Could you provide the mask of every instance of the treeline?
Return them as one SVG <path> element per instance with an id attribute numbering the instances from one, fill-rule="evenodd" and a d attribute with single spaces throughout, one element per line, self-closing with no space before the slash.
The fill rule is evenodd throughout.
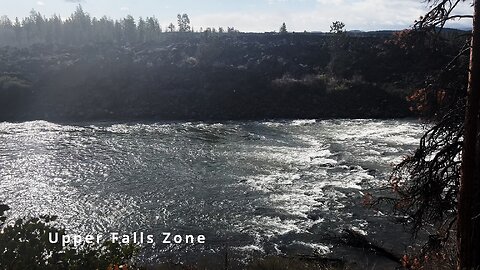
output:
<path id="1" fill-rule="evenodd" d="M 40 13 L 32 10 L 29 16 L 22 19 L 16 18 L 13 20 L 6 16 L 0 17 L 0 46 L 29 46 L 35 44 L 46 44 L 75 45 L 93 43 L 102 43 L 133 44 L 159 40 L 163 32 L 193 32 L 196 30 L 191 26 L 190 19 L 187 14 L 177 14 L 177 23 L 171 23 L 163 28 L 159 23 L 158 19 L 154 17 L 139 18 L 138 20 L 129 15 L 123 19 L 117 20 L 110 19 L 105 16 L 99 19 L 91 16 L 83 10 L 80 4 L 72 15 L 64 20 L 57 15 L 47 18 Z M 238 32 L 235 28 L 231 27 L 224 28 L 219 26 L 218 30 L 210 27 L 205 29 L 197 29 L 198 32 L 219 33 L 233 33 Z"/>

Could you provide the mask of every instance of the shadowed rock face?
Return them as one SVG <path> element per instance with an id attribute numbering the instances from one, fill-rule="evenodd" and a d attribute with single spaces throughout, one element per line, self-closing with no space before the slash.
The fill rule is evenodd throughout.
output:
<path id="1" fill-rule="evenodd" d="M 262 34 L 210 35 L 191 33 L 187 35 L 167 35 L 159 42 L 126 46 L 110 43 L 100 43 L 78 46 L 38 45 L 27 48 L 0 48 L 0 120 L 13 121 L 37 119 L 56 120 L 129 119 L 190 119 L 203 120 L 226 119 L 297 118 L 321 118 L 332 117 L 355 118 L 383 118 L 408 116 L 409 112 L 404 97 L 415 85 L 417 79 L 434 70 L 432 64 L 408 68 L 409 57 L 401 57 L 401 53 L 385 45 L 385 37 L 350 37 L 337 48 L 333 48 L 330 36 L 309 34 L 276 35 Z"/>

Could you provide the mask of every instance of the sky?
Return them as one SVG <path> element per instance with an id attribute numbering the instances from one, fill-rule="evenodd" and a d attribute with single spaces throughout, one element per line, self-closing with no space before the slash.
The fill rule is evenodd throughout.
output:
<path id="1" fill-rule="evenodd" d="M 159 19 L 161 26 L 165 27 L 172 22 L 176 23 L 176 15 L 185 13 L 189 15 L 191 23 L 195 30 L 208 27 L 232 27 L 245 32 L 263 32 L 278 31 L 282 23 L 286 23 L 288 31 L 328 31 L 333 21 L 344 21 L 347 30 L 361 30 L 365 31 L 380 30 L 396 30 L 408 28 L 417 19 L 427 11 L 428 7 L 424 0 L 243 0 L 239 1 L 217 0 L 89 0 L 0 0 L 0 15 L 7 15 L 12 19 L 16 17 L 22 18 L 28 15 L 33 8 L 48 17 L 56 13 L 64 18 L 69 16 L 80 3 L 87 13 L 98 18 L 105 15 L 116 20 L 131 14 L 134 18 L 153 16 Z M 458 14 L 472 14 L 471 0 L 457 8 Z M 453 21 L 449 27 L 466 28 L 471 26 L 471 20 Z"/>

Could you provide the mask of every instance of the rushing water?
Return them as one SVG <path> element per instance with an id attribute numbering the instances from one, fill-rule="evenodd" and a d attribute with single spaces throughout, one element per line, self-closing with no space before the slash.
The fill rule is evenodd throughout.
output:
<path id="1" fill-rule="evenodd" d="M 59 221 L 69 232 L 78 234 L 140 231 L 157 235 L 164 231 L 176 234 L 205 234 L 206 245 L 162 245 L 158 243 L 146 252 L 145 259 L 157 261 L 172 256 L 213 253 L 227 249 L 232 253 L 279 254 L 283 253 L 324 254 L 335 253 L 336 246 L 325 240 L 326 236 L 337 235 L 346 227 L 374 237 L 391 228 L 384 213 L 365 208 L 360 204 L 367 190 L 384 184 L 394 163 L 413 150 L 424 130 L 419 122 L 404 120 L 299 120 L 295 121 L 205 123 L 97 123 L 60 125 L 42 121 L 19 123 L 0 123 L 0 199 L 11 207 L 9 218 L 47 214 L 59 215 Z"/>

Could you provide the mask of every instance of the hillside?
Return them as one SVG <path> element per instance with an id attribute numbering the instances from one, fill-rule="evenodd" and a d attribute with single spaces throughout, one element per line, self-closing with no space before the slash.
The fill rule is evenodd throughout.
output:
<path id="1" fill-rule="evenodd" d="M 425 43 L 413 47 L 398 34 L 392 36 L 296 33 L 296 34 L 190 33 L 162 33 L 158 40 L 137 43 L 95 42 L 74 45 L 41 43 L 25 47 L 3 46 L 0 50 L 0 121 L 18 121 L 38 119 L 61 121 L 121 119 L 125 120 L 142 119 L 170 120 L 175 119 L 200 120 L 287 118 L 384 118 L 411 116 L 405 96 L 424 82 L 425 77 L 438 71 L 456 49 L 454 44 L 433 47 Z"/>

